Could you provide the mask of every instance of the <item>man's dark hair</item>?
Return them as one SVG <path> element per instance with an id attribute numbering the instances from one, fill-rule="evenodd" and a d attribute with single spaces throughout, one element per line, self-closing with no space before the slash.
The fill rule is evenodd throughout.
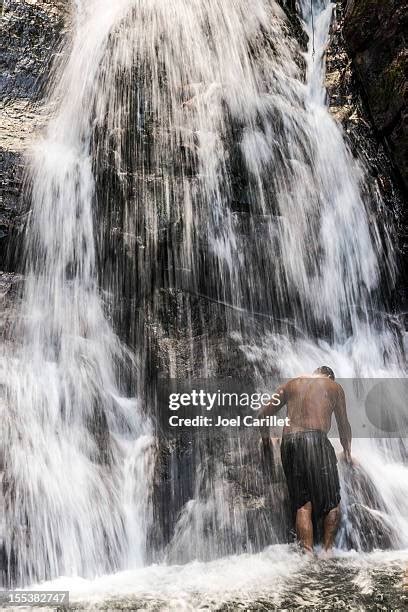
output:
<path id="1" fill-rule="evenodd" d="M 326 366 L 321 366 L 315 370 L 316 375 L 317 374 L 321 374 L 328 377 L 333 380 L 335 380 L 335 375 L 333 371 L 330 367 Z"/>

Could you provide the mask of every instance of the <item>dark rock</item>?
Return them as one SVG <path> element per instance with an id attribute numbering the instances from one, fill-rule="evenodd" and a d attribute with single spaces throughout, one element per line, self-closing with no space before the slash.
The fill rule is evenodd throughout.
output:
<path id="1" fill-rule="evenodd" d="M 381 493 L 375 486 L 361 466 L 351 467 L 339 461 L 339 472 L 343 486 L 342 496 L 343 504 L 343 519 L 339 536 L 343 545 L 356 550 L 370 551 L 376 548 L 384 549 L 391 548 L 398 541 L 399 535 L 392 524 L 384 506 Z"/>
<path id="2" fill-rule="evenodd" d="M 350 16 L 351 4 L 345 0 L 338 0 L 336 4 L 336 12 L 327 53 L 327 67 L 326 84 L 331 112 L 343 126 L 346 139 L 354 155 L 360 159 L 366 170 L 366 202 L 375 202 L 380 195 L 383 204 L 379 210 L 374 211 L 380 229 L 385 250 L 391 246 L 396 252 L 398 275 L 394 286 L 388 269 L 382 270 L 382 292 L 390 310 L 397 312 L 406 311 L 408 278 L 405 262 L 408 251 L 408 210 L 405 204 L 405 189 L 385 132 L 381 133 L 369 106 L 364 82 L 354 59 L 355 55 L 347 38 Z M 363 26 L 354 34 L 363 36 Z M 378 34 L 373 33 L 373 38 Z"/>
<path id="3" fill-rule="evenodd" d="M 385 550 L 393 547 L 393 535 L 391 526 L 385 522 L 381 514 L 368 507 L 361 504 L 355 503 L 349 507 L 347 516 L 348 522 L 347 528 L 348 532 L 347 544 L 349 548 L 357 550 L 370 551 L 377 549 Z"/>
<path id="4" fill-rule="evenodd" d="M 305 50 L 307 46 L 307 36 L 302 26 L 297 9 L 297 0 L 278 0 L 278 4 L 282 7 L 288 18 L 289 22 L 289 28 L 290 32 L 300 43 Z"/>
<path id="5" fill-rule="evenodd" d="M 1 107 L 0 171 L 2 178 L 0 186 L 0 262 L 3 270 L 15 271 L 18 267 L 21 254 L 17 255 L 16 250 L 10 248 L 12 237 L 23 221 L 26 206 L 22 199 L 25 160 L 24 156 L 32 141 L 33 135 L 43 126 L 47 113 L 40 104 L 45 91 L 45 86 L 49 78 L 52 62 L 62 36 L 64 24 L 67 19 L 67 3 L 60 0 L 9 0 L 4 2 L 0 32 L 2 63 L 0 73 L 0 87 Z M 16 235 L 16 241 L 21 243 L 20 236 Z"/>
<path id="6" fill-rule="evenodd" d="M 4 11 L 2 17 L 2 43 L 0 48 L 3 62 L 0 78 L 0 93 L 3 99 L 11 103 L 17 99 L 39 99 L 49 75 L 53 56 L 61 36 L 67 9 L 67 3 L 57 0 L 9 0 L 4 3 Z"/>
<path id="7" fill-rule="evenodd" d="M 344 35 L 353 60 L 356 74 L 361 84 L 376 128 L 387 143 L 406 188 L 408 186 L 408 115 L 407 106 L 408 84 L 408 52 L 406 48 L 406 35 L 408 20 L 408 3 L 404 0 L 348 0 L 346 8 Z"/>
<path id="8" fill-rule="evenodd" d="M 0 171 L 2 178 L 0 190 L 1 192 L 0 217 L 0 259 L 3 263 L 2 266 L 4 270 L 12 270 L 16 269 L 17 265 L 11 253 L 10 237 L 19 226 L 18 219 L 22 217 L 21 196 L 21 192 L 23 181 L 24 167 L 23 158 L 20 152 L 0 148 Z"/>
<path id="9" fill-rule="evenodd" d="M 0 273 L 0 336 L 5 339 L 9 339 L 9 332 L 13 322 L 13 308 L 21 293 L 23 278 L 21 275 L 10 273 Z"/>

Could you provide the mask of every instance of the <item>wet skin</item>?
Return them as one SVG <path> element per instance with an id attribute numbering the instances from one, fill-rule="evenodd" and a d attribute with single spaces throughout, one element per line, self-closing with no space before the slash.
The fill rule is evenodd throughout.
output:
<path id="1" fill-rule="evenodd" d="M 346 454 L 350 454 L 351 430 L 347 416 L 344 390 L 338 383 L 323 375 L 312 375 L 299 377 L 291 380 L 279 388 L 276 392 L 280 399 L 280 405 L 269 404 L 265 408 L 265 415 L 273 414 L 286 405 L 290 424 L 284 428 L 283 435 L 308 430 L 320 430 L 328 433 L 331 427 L 332 416 L 334 412 L 337 423 L 341 443 Z"/>
<path id="2" fill-rule="evenodd" d="M 259 411 L 259 417 L 274 415 L 286 405 L 290 424 L 284 428 L 283 435 L 310 430 L 318 430 L 328 433 L 331 427 L 332 416 L 334 412 L 338 427 L 340 440 L 343 447 L 345 459 L 351 462 L 351 429 L 347 416 L 345 395 L 341 386 L 329 377 L 321 374 L 316 374 L 309 376 L 302 376 L 291 380 L 277 389 L 274 395 L 275 399 Z M 296 530 L 299 541 L 306 551 L 313 552 L 313 542 L 312 505 L 309 501 L 306 505 L 298 509 L 296 517 Z M 331 550 L 338 527 L 340 516 L 339 505 L 326 515 L 324 521 L 324 532 L 323 547 L 326 552 Z M 261 430 L 264 448 L 270 445 L 269 432 L 265 429 Z"/>

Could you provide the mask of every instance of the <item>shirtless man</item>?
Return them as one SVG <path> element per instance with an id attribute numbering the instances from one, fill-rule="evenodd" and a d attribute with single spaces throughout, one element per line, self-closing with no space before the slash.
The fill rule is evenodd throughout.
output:
<path id="1" fill-rule="evenodd" d="M 321 366 L 310 376 L 302 376 L 291 380 L 279 388 L 274 396 L 274 400 L 260 410 L 259 416 L 275 415 L 286 404 L 290 424 L 284 428 L 281 446 L 281 458 L 293 511 L 296 516 L 296 531 L 298 539 L 306 551 L 313 552 L 313 519 L 323 518 L 324 531 L 323 546 L 326 553 L 331 550 L 338 527 L 340 516 L 340 489 L 336 454 L 327 436 L 331 426 L 331 419 L 334 411 L 337 423 L 345 460 L 351 463 L 351 429 L 347 416 L 344 390 L 336 381 L 333 371 L 328 366 Z M 270 446 L 270 438 L 267 430 L 262 430 L 262 438 L 264 447 Z M 281 401 L 277 402 L 277 394 Z"/>

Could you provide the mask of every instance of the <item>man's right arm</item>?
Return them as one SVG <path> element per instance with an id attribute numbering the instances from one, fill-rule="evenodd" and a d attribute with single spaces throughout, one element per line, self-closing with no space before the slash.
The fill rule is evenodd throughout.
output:
<path id="1" fill-rule="evenodd" d="M 272 398 L 270 402 L 262 407 L 257 413 L 257 418 L 262 419 L 268 416 L 272 416 L 278 412 L 283 408 L 287 401 L 288 397 L 285 383 L 279 387 L 272 395 Z M 270 428 L 266 426 L 261 425 L 260 428 L 262 442 L 264 450 L 269 449 L 271 445 L 270 432 Z"/>
<path id="2" fill-rule="evenodd" d="M 338 384 L 338 392 L 334 410 L 339 433 L 340 441 L 343 448 L 346 461 L 351 462 L 351 449 L 352 433 L 350 424 L 347 415 L 345 394 L 343 388 Z"/>
<path id="3" fill-rule="evenodd" d="M 272 395 L 272 399 L 258 411 L 257 416 L 258 418 L 262 418 L 266 416 L 273 416 L 283 408 L 287 402 L 287 393 L 286 384 L 279 386 Z"/>

